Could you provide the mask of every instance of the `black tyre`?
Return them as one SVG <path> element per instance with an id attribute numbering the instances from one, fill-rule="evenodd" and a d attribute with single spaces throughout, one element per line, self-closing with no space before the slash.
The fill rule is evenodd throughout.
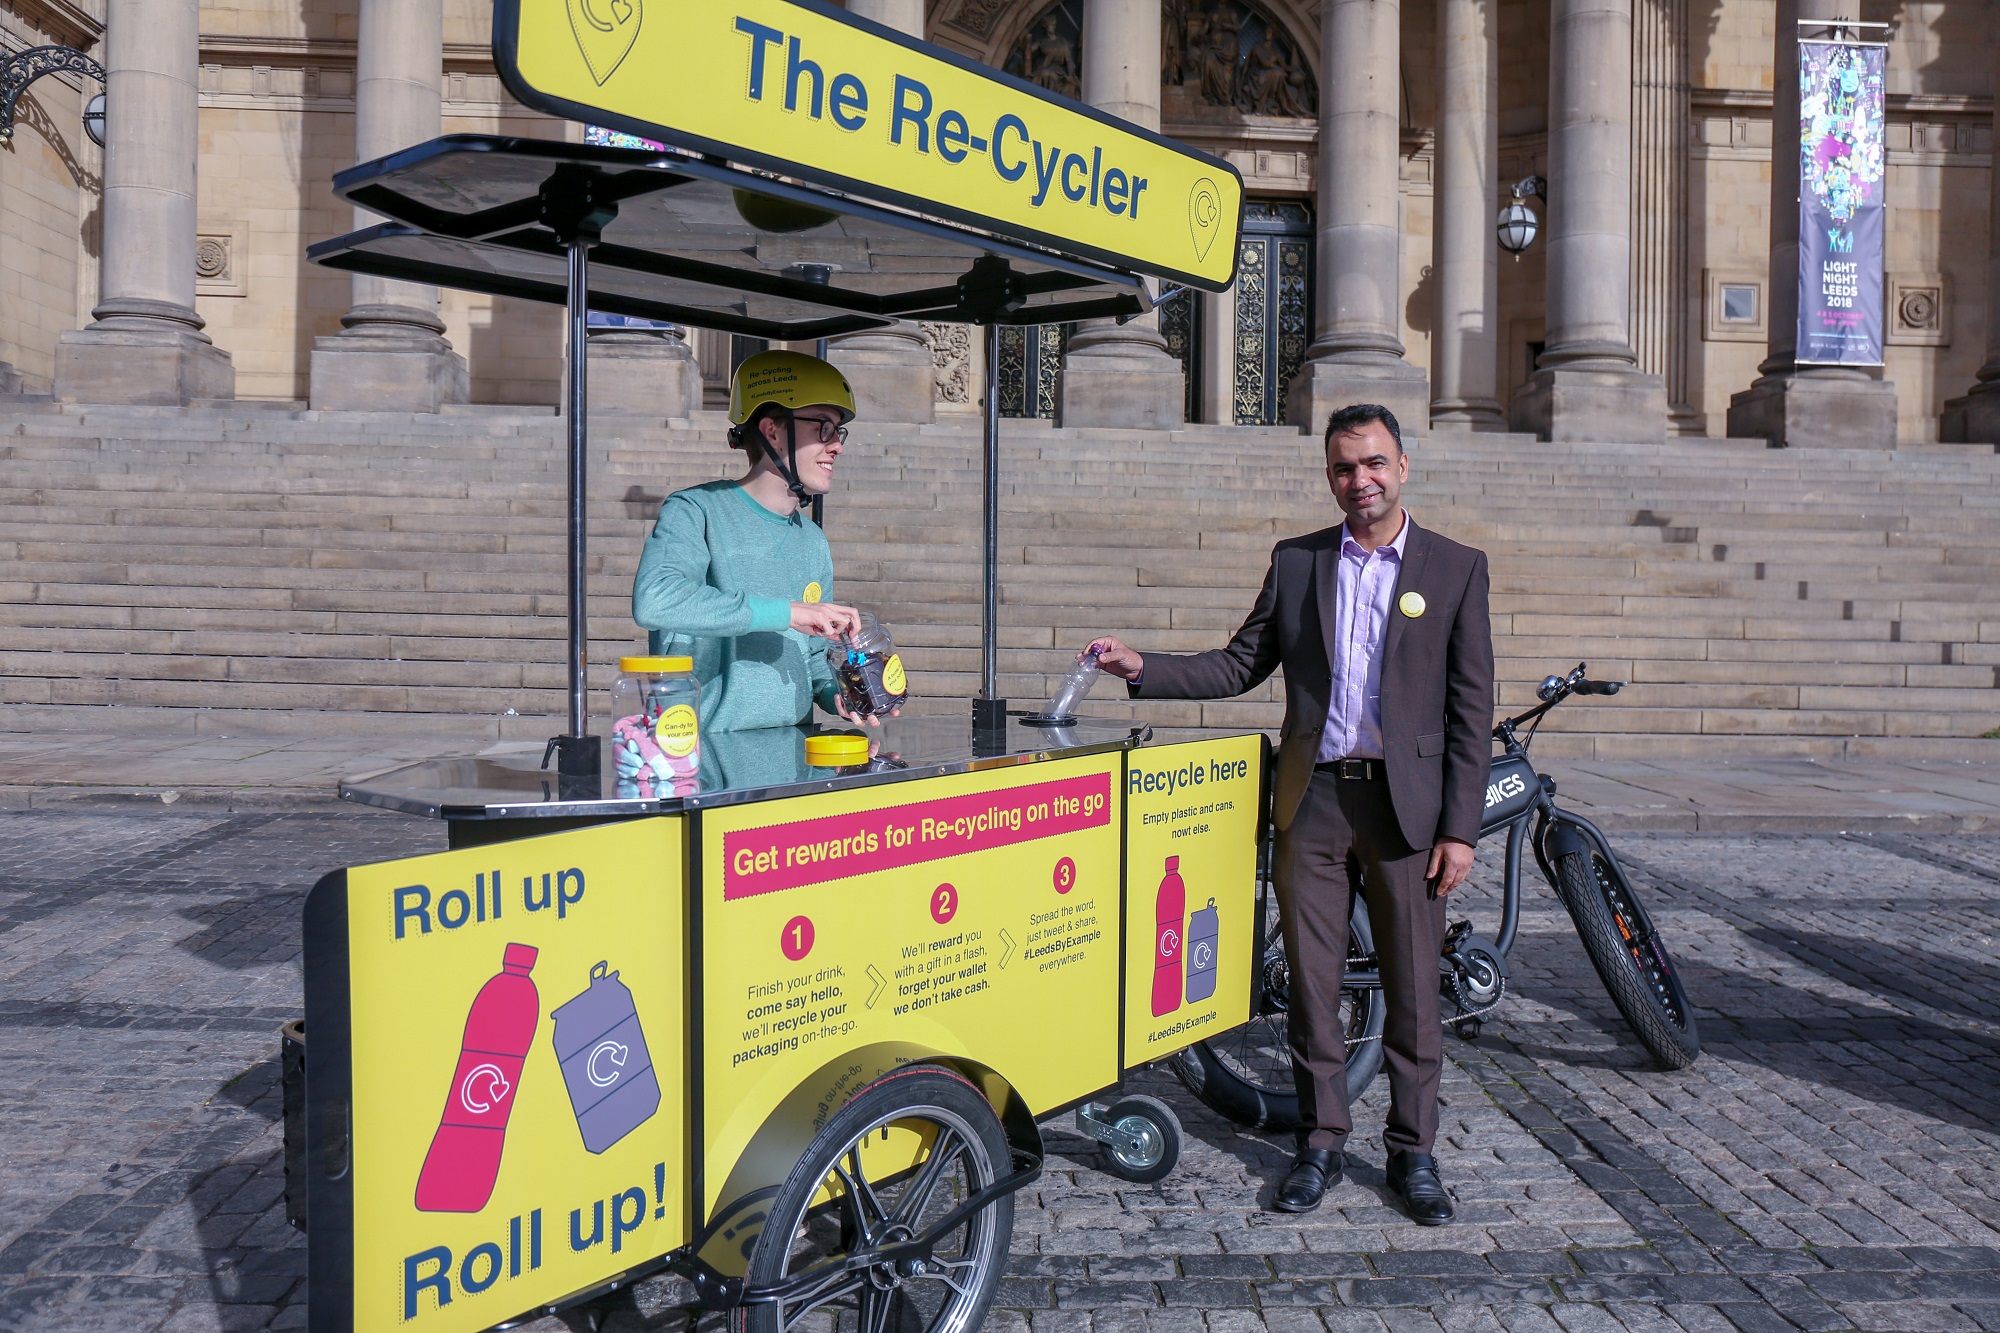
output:
<path id="1" fill-rule="evenodd" d="M 1106 1171 L 1123 1179 L 1137 1183 L 1153 1183 L 1165 1178 L 1176 1166 L 1181 1152 L 1183 1135 L 1178 1117 L 1166 1103 L 1150 1096 L 1136 1095 L 1121 1099 L 1110 1107 L 1103 1118 L 1129 1139 L 1129 1144 L 1103 1144 Z"/>
<path id="2" fill-rule="evenodd" d="M 1553 866 L 1556 889 L 1607 992 L 1639 1040 L 1663 1070 L 1689 1066 L 1701 1052 L 1695 1018 L 1666 947 L 1616 864 L 1595 846 L 1556 857 Z"/>
<path id="3" fill-rule="evenodd" d="M 950 1070 L 914 1065 L 886 1076 L 860 1093 L 826 1124 L 772 1201 L 770 1216 L 751 1254 L 744 1284 L 750 1292 L 786 1284 L 787 1300 L 751 1300 L 736 1312 L 740 1333 L 973 1333 L 983 1321 L 1010 1250 L 1015 1198 L 1009 1193 L 947 1226 L 948 1216 L 967 1199 L 1012 1172 L 1012 1156 L 998 1118 L 978 1088 Z M 914 1136 L 897 1169 L 871 1180 L 862 1151 L 874 1139 L 886 1145 L 898 1130 Z M 912 1256 L 907 1246 L 921 1241 L 926 1252 Z"/>
<path id="4" fill-rule="evenodd" d="M 1288 1042 L 1289 974 L 1272 906 L 1252 1021 L 1230 1033 L 1196 1043 L 1174 1057 L 1173 1070 L 1190 1091 L 1219 1115 L 1251 1128 L 1286 1130 L 1300 1127 L 1300 1113 Z M 1344 988 L 1341 995 L 1341 1020 L 1347 1047 L 1346 1085 L 1350 1104 L 1358 1100 L 1382 1069 L 1381 1039 L 1386 1010 L 1380 988 Z M 1349 966 L 1367 960 L 1373 952 L 1372 933 L 1365 905 L 1357 898 L 1350 920 Z"/>

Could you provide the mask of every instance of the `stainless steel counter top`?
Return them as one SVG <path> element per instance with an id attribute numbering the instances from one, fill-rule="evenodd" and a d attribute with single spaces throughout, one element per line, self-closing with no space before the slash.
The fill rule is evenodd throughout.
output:
<path id="1" fill-rule="evenodd" d="M 1133 748 L 1151 739 L 1150 725 L 1126 720 L 1082 719 L 1070 727 L 1034 726 L 1010 714 L 1004 740 L 982 745 L 975 736 L 970 716 L 904 716 L 869 732 L 874 754 L 867 765 L 840 769 L 816 768 L 806 762 L 804 744 L 808 735 L 854 729 L 793 727 L 702 734 L 702 763 L 693 790 L 672 796 L 647 796 L 616 778 L 608 738 L 601 773 L 594 778 L 563 777 L 539 766 L 539 752 L 442 757 L 394 767 L 341 782 L 339 795 L 347 801 L 445 820 L 604 817 L 677 812 L 819 792 L 835 791 Z"/>

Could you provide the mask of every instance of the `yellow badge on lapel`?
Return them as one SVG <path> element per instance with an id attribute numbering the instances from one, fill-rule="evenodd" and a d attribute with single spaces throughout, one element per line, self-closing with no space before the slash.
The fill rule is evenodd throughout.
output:
<path id="1" fill-rule="evenodd" d="M 1427 605 L 1421 594 L 1411 591 L 1402 595 L 1398 602 L 1399 609 L 1407 617 L 1414 619 L 1422 616 L 1425 612 Z"/>
<path id="2" fill-rule="evenodd" d="M 821 584 L 817 580 L 808 584 L 803 591 L 801 599 L 805 604 L 817 604 L 822 600 L 823 592 Z"/>

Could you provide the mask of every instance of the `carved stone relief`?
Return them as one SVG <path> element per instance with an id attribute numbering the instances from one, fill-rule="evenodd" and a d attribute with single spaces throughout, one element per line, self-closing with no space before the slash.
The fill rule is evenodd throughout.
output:
<path id="1" fill-rule="evenodd" d="M 1266 13 L 1240 0 L 1164 0 L 1162 11 L 1162 65 L 1164 85 L 1188 87 L 1205 105 L 1263 116 L 1309 119 L 1317 115 L 1316 82 L 1296 43 L 1282 25 Z"/>
<path id="2" fill-rule="evenodd" d="M 967 404 L 971 397 L 972 327 L 964 324 L 923 321 L 920 326 L 931 340 L 934 351 L 936 396 L 938 403 Z"/>
<path id="3" fill-rule="evenodd" d="M 197 292 L 205 296 L 248 296 L 247 274 L 243 256 L 248 253 L 246 224 L 204 220 L 198 230 L 194 260 Z"/>
<path id="4" fill-rule="evenodd" d="M 1080 0 L 1059 0 L 1040 14 L 1022 35 L 1005 62 L 1005 70 L 1060 95 L 1081 98 L 1081 35 Z"/>
<path id="5" fill-rule="evenodd" d="M 1317 117 L 1317 83 L 1297 44 L 1281 22 L 1244 0 L 1162 0 L 1162 86 L 1185 90 L 1199 106 L 1252 115 L 1310 120 Z M 1015 44 L 1003 67 L 1008 71 L 1066 96 L 1080 97 L 1081 27 L 1078 0 L 1059 0 L 1039 13 Z M 975 5 L 963 6 L 950 22 L 965 29 Z M 997 18 L 985 18 L 989 29 Z"/>
<path id="6" fill-rule="evenodd" d="M 1946 275 L 1935 272 L 1892 272 L 1886 275 L 1888 291 L 1886 340 L 1890 345 L 1913 346 L 1950 346 L 1950 288 Z"/>
<path id="7" fill-rule="evenodd" d="M 1017 0 L 965 0 L 946 22 L 951 26 L 980 39 L 989 38 L 1005 13 L 1013 7 Z"/>

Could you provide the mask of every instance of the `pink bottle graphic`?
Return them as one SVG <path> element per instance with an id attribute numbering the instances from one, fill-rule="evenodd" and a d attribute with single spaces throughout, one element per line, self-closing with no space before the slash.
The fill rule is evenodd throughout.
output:
<path id="1" fill-rule="evenodd" d="M 440 1124 L 422 1166 L 415 1193 L 415 1208 L 428 1212 L 478 1212 L 486 1206 L 495 1187 L 509 1118 L 526 1056 L 531 1047 L 539 1020 L 539 996 L 530 975 L 538 954 L 536 947 L 511 943 L 505 946 L 502 971 L 482 985 L 468 1013 L 460 1055 Z"/>
<path id="2" fill-rule="evenodd" d="M 1183 924 L 1185 916 L 1185 885 L 1178 872 L 1178 857 L 1166 857 L 1165 874 L 1159 889 L 1156 905 L 1157 932 L 1151 1009 L 1155 1017 L 1165 1016 L 1181 1006 L 1183 994 Z"/>

